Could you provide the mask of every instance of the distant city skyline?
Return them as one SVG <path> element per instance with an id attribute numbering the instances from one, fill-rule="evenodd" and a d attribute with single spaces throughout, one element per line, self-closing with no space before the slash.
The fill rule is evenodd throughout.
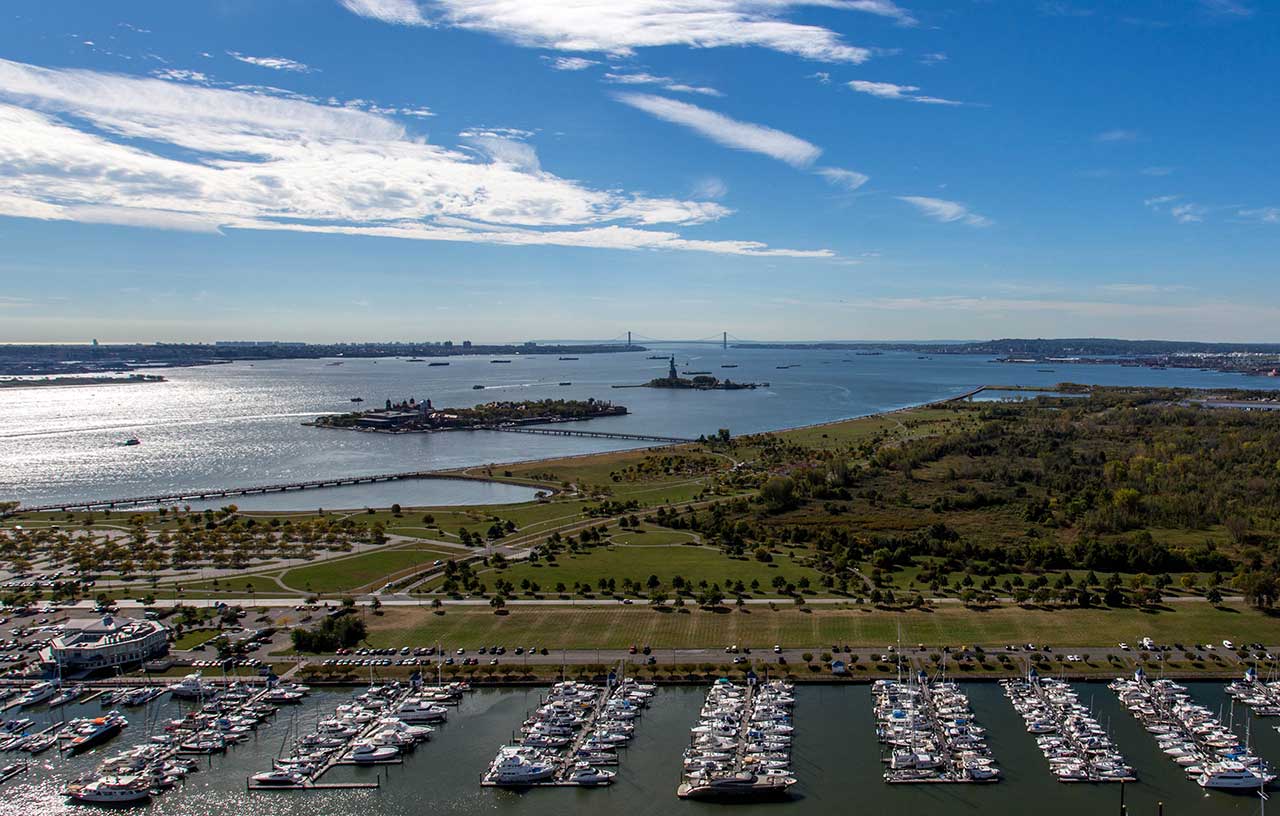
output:
<path id="1" fill-rule="evenodd" d="M 0 342 L 182 342 L 267 338 L 281 341 L 611 339 L 628 330 L 673 341 L 729 333 L 754 340 L 927 340 L 1012 337 L 1103 337 L 1265 342 L 1280 339 L 1280 163 L 1277 158 L 1280 9 L 1259 0 L 1093 0 L 953 3 L 934 0 L 348 0 L 104 4 L 77 0 L 8 7 L 0 21 Z"/>

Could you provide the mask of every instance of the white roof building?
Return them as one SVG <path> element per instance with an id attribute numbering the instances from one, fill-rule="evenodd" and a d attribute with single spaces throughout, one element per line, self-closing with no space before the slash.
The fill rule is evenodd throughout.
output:
<path id="1" fill-rule="evenodd" d="M 53 639 L 41 653 L 42 662 L 48 665 L 60 667 L 62 672 L 85 672 L 139 663 L 165 653 L 168 649 L 168 627 L 156 621 L 144 620 L 106 615 L 100 618 L 70 620 L 63 625 L 63 633 Z"/>

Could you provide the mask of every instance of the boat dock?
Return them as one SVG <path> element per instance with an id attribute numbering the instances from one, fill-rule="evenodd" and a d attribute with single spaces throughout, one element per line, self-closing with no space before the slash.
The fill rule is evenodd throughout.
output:
<path id="1" fill-rule="evenodd" d="M 1088 707 L 1081 704 L 1075 691 L 1064 681 L 1040 678 L 1032 668 L 1026 679 L 1001 681 L 1005 694 L 1025 721 L 1027 733 L 1033 734 L 1056 779 L 1064 783 L 1135 782 L 1136 776 L 1105 731 L 1092 716 Z"/>
<path id="2" fill-rule="evenodd" d="M 486 427 L 474 429 L 508 433 L 516 433 L 614 440 L 645 442 L 656 442 L 666 444 L 685 444 L 697 442 L 697 439 L 654 435 L 591 431 L 586 431 L 562 428 L 550 428 L 502 426 Z"/>
<path id="3" fill-rule="evenodd" d="M 374 789 L 380 787 L 381 778 L 373 782 L 358 781 L 329 783 L 320 781 L 328 772 L 340 765 L 361 767 L 403 764 L 403 750 L 411 750 L 416 741 L 428 739 L 431 728 L 417 729 L 421 733 L 407 734 L 395 747 L 380 739 L 382 733 L 391 727 L 387 720 L 419 691 L 415 686 L 372 686 L 352 703 L 339 705 L 332 716 L 320 722 L 315 733 L 297 741 L 299 755 L 275 760 L 270 781 L 262 781 L 262 774 L 246 779 L 246 790 L 253 791 Z M 355 755 L 357 746 L 373 746 L 369 754 Z"/>
<path id="4" fill-rule="evenodd" d="M 481 786 L 513 788 L 548 787 L 599 787 L 611 784 L 617 774 L 599 767 L 619 764 L 617 749 L 626 746 L 634 732 L 635 724 L 654 692 L 654 686 L 640 684 L 630 679 L 617 680 L 618 674 L 613 674 L 605 687 L 571 681 L 557 683 L 522 726 L 520 737 L 501 749 L 481 779 Z"/>
<path id="5" fill-rule="evenodd" d="M 690 747 L 684 752 L 682 776 L 675 793 L 681 799 L 744 801 L 785 797 L 796 782 L 791 766 L 791 750 L 794 728 L 791 715 L 794 699 L 791 686 L 779 680 L 758 686 L 753 675 L 746 686 L 736 686 L 725 679 L 718 680 L 709 691 L 698 722 L 691 730 Z"/>
<path id="6" fill-rule="evenodd" d="M 1258 790 L 1275 780 L 1275 775 L 1267 764 L 1253 753 L 1246 738 L 1243 742 L 1206 707 L 1194 702 L 1185 687 L 1171 680 L 1161 679 L 1151 682 L 1140 667 L 1131 678 L 1118 678 L 1109 685 L 1126 707 L 1156 739 L 1163 753 L 1184 769 L 1188 777 L 1206 789 Z"/>
<path id="7" fill-rule="evenodd" d="M 1228 684 L 1225 689 L 1228 695 L 1248 706 L 1256 717 L 1273 717 L 1280 716 L 1280 681 L 1276 680 L 1265 682 L 1258 678 L 1256 669 L 1249 667 L 1241 679 Z"/>
<path id="8" fill-rule="evenodd" d="M 1001 775 L 985 742 L 985 730 L 977 724 L 966 696 L 953 681 L 930 681 L 922 671 L 913 683 L 900 680 L 878 680 L 873 684 L 872 695 L 879 741 L 890 747 L 890 753 L 882 759 L 889 766 L 883 775 L 888 784 L 963 783 L 992 783 L 1000 781 Z"/>

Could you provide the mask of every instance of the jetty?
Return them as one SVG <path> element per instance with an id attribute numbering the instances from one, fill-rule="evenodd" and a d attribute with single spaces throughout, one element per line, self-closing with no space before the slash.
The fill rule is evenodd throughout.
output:
<path id="1" fill-rule="evenodd" d="M 1239 791 L 1261 790 L 1276 779 L 1276 775 L 1267 763 L 1252 752 L 1247 735 L 1243 742 L 1206 707 L 1193 701 L 1186 687 L 1168 679 L 1149 680 L 1142 668 L 1138 668 L 1132 678 L 1118 678 L 1109 685 L 1123 704 L 1156 739 L 1163 753 L 1184 769 L 1187 776 L 1203 788 Z"/>
<path id="2" fill-rule="evenodd" d="M 614 672 L 605 687 L 573 681 L 563 681 L 554 685 L 537 709 L 522 724 L 520 736 L 501 748 L 480 781 L 482 786 L 520 789 L 538 787 L 600 787 L 612 784 L 617 774 L 600 766 L 620 764 L 617 749 L 625 747 L 634 733 L 635 723 L 655 691 L 654 686 L 639 683 L 632 679 L 617 680 L 619 673 Z"/>
<path id="3" fill-rule="evenodd" d="M 883 760 L 888 766 L 884 774 L 885 782 L 892 784 L 950 783 L 992 783 L 1000 781 L 1001 775 L 985 742 L 985 730 L 977 724 L 967 698 L 956 683 L 944 680 L 932 681 L 922 670 L 913 684 L 902 680 L 878 680 L 873 684 L 872 695 L 877 725 L 877 739 L 891 749 Z"/>
<path id="4" fill-rule="evenodd" d="M 1134 782 L 1136 778 L 1133 768 L 1128 765 L 1112 741 L 1068 683 L 1060 680 L 1040 678 L 1033 667 L 1025 679 L 1001 681 L 1004 692 L 1026 723 L 1027 732 L 1034 735 L 1037 743 L 1049 764 L 1053 775 L 1059 782 L 1068 783 Z"/>
<path id="5" fill-rule="evenodd" d="M 780 680 L 759 685 L 752 673 L 745 686 L 738 686 L 723 678 L 717 681 L 708 692 L 698 723 L 691 730 L 691 742 L 683 757 L 683 770 L 676 794 L 680 799 L 742 801 L 785 798 L 796 781 L 791 768 L 793 686 Z"/>
<path id="6" fill-rule="evenodd" d="M 497 426 L 477 429 L 509 433 L 517 433 L 572 437 L 647 442 L 658 442 L 664 444 L 685 444 L 697 442 L 697 439 L 643 434 L 635 434 L 612 432 L 585 431 L 560 428 L 520 427 Z"/>

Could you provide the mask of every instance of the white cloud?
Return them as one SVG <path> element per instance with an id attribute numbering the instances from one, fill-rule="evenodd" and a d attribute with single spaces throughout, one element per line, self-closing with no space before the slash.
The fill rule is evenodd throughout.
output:
<path id="1" fill-rule="evenodd" d="M 946 62 L 950 59 L 947 54 L 942 52 L 923 53 L 919 59 L 920 63 L 927 66 L 933 66 Z"/>
<path id="2" fill-rule="evenodd" d="M 287 71 L 299 73 L 310 73 L 313 69 L 303 63 L 285 57 L 262 57 L 246 55 L 233 51 L 227 51 L 228 55 L 239 61 L 257 66 L 279 71 Z"/>
<path id="3" fill-rule="evenodd" d="M 188 230 L 251 229 L 498 244 L 682 250 L 761 256 L 832 258 L 830 250 L 792 250 L 748 240 L 696 240 L 654 225 L 690 226 L 727 217 L 731 211 L 715 202 L 656 198 L 614 190 L 596 190 L 538 168 L 536 154 L 509 131 L 469 131 L 471 141 L 485 153 L 430 144 L 393 119 L 367 111 L 232 90 L 82 70 L 48 69 L 0 59 L 0 200 L 0 215 Z"/>
<path id="4" fill-rule="evenodd" d="M 962 102 L 915 94 L 921 89 L 917 86 L 874 81 L 854 80 L 845 84 L 854 91 L 884 99 L 909 101 L 918 103 L 953 106 L 960 106 Z"/>
<path id="5" fill-rule="evenodd" d="M 991 226 L 992 222 L 988 218 L 972 212 L 963 204 L 953 201 L 929 197 L 915 196 L 898 196 L 899 199 L 914 206 L 924 215 L 935 220 L 946 223 L 958 222 L 977 227 Z"/>
<path id="6" fill-rule="evenodd" d="M 863 186 L 869 179 L 867 175 L 854 171 L 832 167 L 822 167 L 815 170 L 817 174 L 823 177 L 831 184 L 842 187 L 851 191 L 856 190 Z"/>
<path id="7" fill-rule="evenodd" d="M 599 61 L 588 59 L 581 57 L 562 57 L 553 58 L 549 57 L 544 57 L 551 65 L 555 70 L 564 71 L 581 71 L 596 65 L 600 64 Z"/>
<path id="8" fill-rule="evenodd" d="M 189 82 L 197 84 L 211 84 L 211 78 L 202 72 L 191 70 L 165 68 L 167 69 L 157 69 L 150 72 L 153 77 L 166 80 L 184 82 Z"/>
<path id="9" fill-rule="evenodd" d="M 821 84 L 830 84 L 831 80 L 831 73 L 819 71 L 804 77 L 807 79 L 814 79 Z"/>
<path id="10" fill-rule="evenodd" d="M 1137 131 L 1125 129 L 1114 129 L 1097 134 L 1094 140 L 1100 143 L 1127 142 L 1133 142 L 1138 140 L 1140 135 Z"/>
<path id="11" fill-rule="evenodd" d="M 1103 285 L 1099 288 L 1105 291 L 1123 294 L 1131 294 L 1140 295 L 1179 292 L 1188 291 L 1190 287 L 1179 284 L 1159 284 L 1115 283 Z"/>
<path id="12" fill-rule="evenodd" d="M 619 100 L 660 119 L 684 126 L 715 142 L 733 148 L 766 155 L 797 167 L 809 166 L 821 153 L 820 148 L 798 137 L 766 126 L 735 120 L 722 114 L 679 101 L 648 94 L 625 93 L 617 96 Z"/>
<path id="13" fill-rule="evenodd" d="M 425 26 L 429 24 L 416 3 L 411 0 L 340 0 L 341 4 L 353 13 L 392 24 Z"/>
<path id="14" fill-rule="evenodd" d="M 701 86 L 695 86 L 679 83 L 668 77 L 654 75 L 644 72 L 628 73 L 624 74 L 609 72 L 604 74 L 604 81 L 614 84 L 639 85 L 648 84 L 657 85 L 668 91 L 698 94 L 719 97 L 724 96 L 721 92 L 713 88 Z"/>
<path id="15" fill-rule="evenodd" d="M 629 55 L 639 48 L 670 46 L 702 47 L 757 46 L 820 61 L 860 63 L 872 57 L 872 49 L 849 45 L 835 31 L 819 26 L 789 22 L 784 16 L 794 9 L 812 6 L 874 14 L 909 26 L 916 22 L 908 12 L 889 0 L 520 0 L 421 0 L 340 0 L 345 7 L 358 14 L 392 23 L 415 25 L 439 24 L 491 33 L 525 46 L 567 51 Z M 433 11 L 430 22 L 424 10 Z"/>

